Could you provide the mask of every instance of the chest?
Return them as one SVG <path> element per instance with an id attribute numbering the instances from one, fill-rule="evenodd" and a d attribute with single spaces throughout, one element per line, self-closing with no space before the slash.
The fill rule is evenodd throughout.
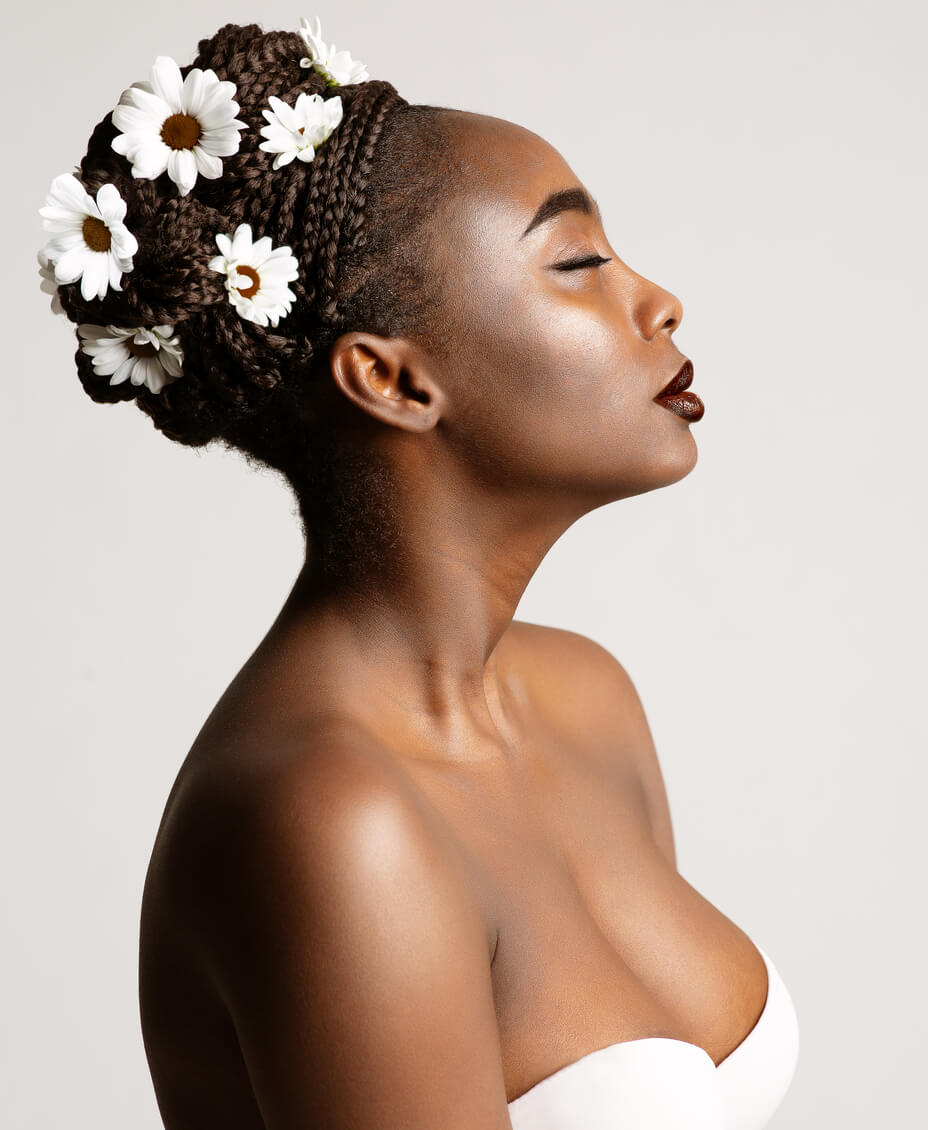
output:
<path id="1" fill-rule="evenodd" d="M 497 938 L 491 969 L 508 1096 L 517 1096 L 554 1071 L 597 1048 L 623 1041 L 662 1035 L 700 1045 L 717 1064 L 740 1043 L 759 1017 L 766 997 L 767 977 L 763 959 L 744 932 L 684 879 L 655 841 L 644 795 L 631 752 L 605 746 L 574 746 L 560 733 L 555 740 L 537 734 L 531 754 L 502 772 L 426 775 L 419 780 L 455 845 Z"/>

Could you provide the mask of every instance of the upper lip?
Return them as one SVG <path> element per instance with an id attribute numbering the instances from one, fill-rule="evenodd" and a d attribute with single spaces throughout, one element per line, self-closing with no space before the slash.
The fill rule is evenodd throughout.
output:
<path id="1" fill-rule="evenodd" d="M 692 362 L 688 359 L 686 359 L 676 374 L 660 392 L 656 395 L 655 399 L 678 394 L 686 389 L 691 385 L 694 372 Z"/>

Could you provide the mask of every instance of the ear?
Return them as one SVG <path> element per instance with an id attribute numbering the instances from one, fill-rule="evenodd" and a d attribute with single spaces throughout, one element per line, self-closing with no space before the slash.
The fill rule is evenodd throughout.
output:
<path id="1" fill-rule="evenodd" d="M 426 360 L 411 341 L 401 338 L 388 338 L 370 333 L 355 331 L 339 336 L 330 349 L 330 369 L 334 380 L 344 394 L 364 411 L 386 423 L 412 431 L 425 431 L 434 427 L 444 408 L 445 400 L 443 393 L 430 374 Z"/>

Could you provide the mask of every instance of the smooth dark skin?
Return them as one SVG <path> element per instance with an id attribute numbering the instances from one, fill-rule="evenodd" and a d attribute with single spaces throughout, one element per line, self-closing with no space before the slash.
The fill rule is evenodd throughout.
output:
<path id="1" fill-rule="evenodd" d="M 535 134 L 500 119 L 456 111 L 449 116 L 470 165 L 465 193 L 443 203 L 433 247 L 455 309 L 454 350 L 440 362 L 412 341 L 351 332 L 335 342 L 331 377 L 361 411 L 385 424 L 374 441 L 393 475 L 402 542 L 388 559 L 350 588 L 320 585 L 308 561 L 273 626 L 211 713 L 177 777 L 154 849 L 142 909 L 140 975 L 143 1033 L 166 1130 L 507 1130 L 507 1103 L 562 1066 L 615 1042 L 662 1035 L 698 1044 L 718 1063 L 742 1042 L 762 1012 L 768 988 L 764 961 L 747 936 L 678 874 L 666 792 L 648 725 L 632 681 L 611 653 L 580 634 L 512 620 L 521 594 L 549 548 L 580 516 L 605 503 L 675 483 L 693 468 L 697 455 L 690 424 L 652 401 L 684 361 L 671 338 L 683 314 L 678 300 L 621 262 L 596 215 L 567 210 L 520 239 L 537 207 L 551 191 L 581 185 L 559 153 Z M 561 272 L 553 265 L 593 253 L 612 257 L 604 266 Z M 667 611 L 656 604 L 655 627 L 667 631 Z"/>

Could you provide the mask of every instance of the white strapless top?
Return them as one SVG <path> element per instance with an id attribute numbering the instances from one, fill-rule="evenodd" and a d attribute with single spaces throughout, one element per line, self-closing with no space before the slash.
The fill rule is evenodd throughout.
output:
<path id="1" fill-rule="evenodd" d="M 766 952 L 758 946 L 768 971 L 768 992 L 763 1010 L 751 1033 L 717 1066 L 703 1047 L 671 1038 L 653 1037 L 621 1042 L 596 1050 L 552 1073 L 508 1104 L 513 1130 L 758 1130 L 767 1125 L 783 1098 L 795 1073 L 799 1048 L 798 1020 L 789 992 Z"/>

